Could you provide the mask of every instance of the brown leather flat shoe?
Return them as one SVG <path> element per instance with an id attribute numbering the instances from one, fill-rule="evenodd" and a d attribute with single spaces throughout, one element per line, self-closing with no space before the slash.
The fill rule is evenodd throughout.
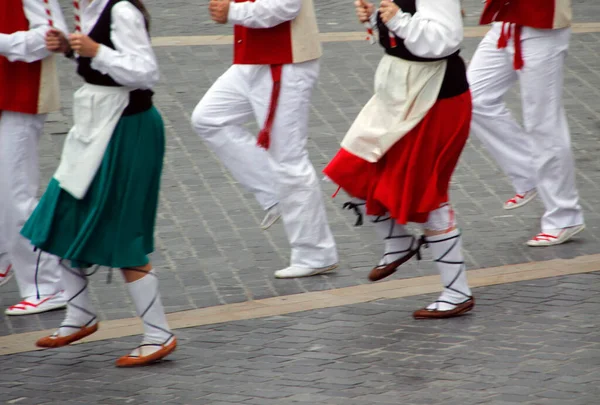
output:
<path id="1" fill-rule="evenodd" d="M 173 337 L 170 343 L 161 345 L 162 344 L 143 344 L 138 347 L 138 351 L 142 354 L 142 348 L 146 346 L 160 346 L 161 348 L 157 351 L 145 356 L 138 356 L 130 354 L 123 356 L 116 361 L 116 367 L 131 367 L 147 365 L 162 359 L 172 353 L 177 348 L 177 341 L 175 337 Z"/>
<path id="2" fill-rule="evenodd" d="M 388 264 L 384 265 L 379 265 L 373 268 L 369 274 L 368 279 L 373 282 L 378 281 L 387 277 L 391 275 L 397 271 L 398 267 L 406 262 L 416 255 L 417 260 L 421 260 L 421 256 L 420 251 L 421 247 L 425 244 L 424 238 L 420 238 L 422 239 L 417 240 L 417 244 L 416 248 L 411 250 L 404 256 Z"/>
<path id="3" fill-rule="evenodd" d="M 474 298 L 470 297 L 468 300 L 458 305 L 454 308 L 450 310 L 445 311 L 433 310 L 429 310 L 426 308 L 420 309 L 414 312 L 413 315 L 414 319 L 441 319 L 455 317 L 459 316 L 470 311 L 474 308 L 475 302 Z"/>
<path id="4" fill-rule="evenodd" d="M 83 326 L 76 332 L 72 334 L 65 336 L 58 336 L 52 335 L 41 338 L 36 342 L 36 346 L 44 348 L 57 348 L 65 346 L 74 342 L 82 339 L 92 334 L 98 330 L 99 324 L 97 323 L 90 326 Z"/>

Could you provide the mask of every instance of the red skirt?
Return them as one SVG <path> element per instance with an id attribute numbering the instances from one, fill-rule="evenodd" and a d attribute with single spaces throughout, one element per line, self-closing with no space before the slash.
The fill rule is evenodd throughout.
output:
<path id="1" fill-rule="evenodd" d="M 376 163 L 367 162 L 342 148 L 324 170 L 324 174 L 351 196 L 366 200 L 366 214 L 371 215 L 383 215 L 387 213 L 399 223 L 404 225 L 408 222 L 423 223 L 427 220 L 429 213 L 448 201 L 448 191 L 450 180 L 469 135 L 472 110 L 471 95 L 468 91 L 460 95 L 446 99 L 438 100 L 420 123 L 389 149 L 385 155 Z"/>

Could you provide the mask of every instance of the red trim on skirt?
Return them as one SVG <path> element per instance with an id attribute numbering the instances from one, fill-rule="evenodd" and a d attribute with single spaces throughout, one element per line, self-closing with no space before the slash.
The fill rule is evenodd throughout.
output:
<path id="1" fill-rule="evenodd" d="M 354 155 L 342 148 L 324 170 L 324 174 L 351 196 L 366 200 L 366 211 L 368 215 L 383 215 L 388 212 L 399 223 L 404 224 L 408 222 L 425 223 L 429 213 L 448 201 L 448 191 L 450 180 L 469 135 L 472 108 L 470 91 L 460 95 L 446 99 L 438 100 L 421 122 L 400 140 L 376 163 L 370 163 Z"/>

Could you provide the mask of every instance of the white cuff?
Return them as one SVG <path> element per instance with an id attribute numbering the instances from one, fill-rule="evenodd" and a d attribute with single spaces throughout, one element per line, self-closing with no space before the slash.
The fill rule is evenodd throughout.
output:
<path id="1" fill-rule="evenodd" d="M 386 23 L 387 28 L 397 36 L 403 38 L 404 38 L 402 31 L 408 24 L 412 16 L 410 13 L 402 12 L 404 11 L 400 10 L 392 17 L 392 19 Z"/>
<path id="2" fill-rule="evenodd" d="M 112 54 L 116 52 L 112 49 L 100 43 L 96 56 L 91 59 L 91 65 L 92 69 L 97 70 L 104 73 L 108 70 L 105 67 L 109 65 L 109 61 L 113 56 Z"/>
<path id="3" fill-rule="evenodd" d="M 10 50 L 10 35 L 4 34 L 0 34 L 0 55 L 6 55 Z"/>
<path id="4" fill-rule="evenodd" d="M 236 3 L 232 1 L 230 4 L 228 14 L 228 20 L 227 22 L 235 25 L 239 25 L 243 22 L 245 13 L 247 12 L 248 5 L 252 5 L 250 2 Z"/>

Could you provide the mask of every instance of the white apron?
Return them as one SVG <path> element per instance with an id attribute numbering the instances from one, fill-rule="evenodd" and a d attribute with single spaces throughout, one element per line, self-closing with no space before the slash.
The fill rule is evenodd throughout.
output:
<path id="1" fill-rule="evenodd" d="M 68 134 L 64 144 L 60 164 L 53 177 L 60 183 L 60 187 L 77 199 L 82 199 L 85 195 L 99 168 L 110 140 L 117 124 L 129 102 L 129 95 L 130 89 L 123 87 L 113 87 L 92 85 L 86 83 L 75 93 L 73 105 L 74 124 Z"/>
<path id="2" fill-rule="evenodd" d="M 375 94 L 362 109 L 340 145 L 347 151 L 369 162 L 376 162 L 397 142 L 420 122 L 436 102 L 441 88 L 446 69 L 447 60 L 427 62 L 418 62 L 408 61 L 385 54 L 380 63 L 375 74 Z"/>

